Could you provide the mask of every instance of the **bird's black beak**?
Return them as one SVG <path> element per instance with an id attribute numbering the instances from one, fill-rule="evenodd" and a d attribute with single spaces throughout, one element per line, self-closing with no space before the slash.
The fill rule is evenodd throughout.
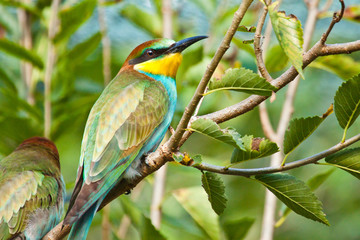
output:
<path id="1" fill-rule="evenodd" d="M 169 53 L 179 53 L 181 52 L 188 47 L 193 44 L 203 39 L 207 38 L 207 36 L 194 36 L 196 37 L 192 37 L 184 39 L 175 43 L 171 46 L 170 47 L 167 51 Z"/>

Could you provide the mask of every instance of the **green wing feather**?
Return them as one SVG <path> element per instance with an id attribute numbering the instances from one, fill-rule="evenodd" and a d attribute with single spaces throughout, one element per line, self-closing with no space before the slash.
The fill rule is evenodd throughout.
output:
<path id="1" fill-rule="evenodd" d="M 32 196 L 36 194 L 38 188 L 42 181 L 45 176 L 38 172 L 29 171 L 25 171 L 12 175 L 13 176 L 4 177 L 0 183 L 0 193 L 1 191 L 0 200 L 0 219 L 8 223 L 12 217 L 14 213 L 18 212 L 20 208 L 24 206 L 26 202 L 30 200 Z"/>
<path id="2" fill-rule="evenodd" d="M 128 165 L 124 162 L 132 161 L 136 156 L 138 152 L 164 118 L 168 109 L 169 101 L 165 88 L 160 82 L 144 79 L 144 75 L 136 73 L 124 73 L 117 76 L 108 86 L 95 104 L 91 111 L 86 126 L 82 146 L 82 154 L 80 164 L 84 166 L 84 176 L 87 183 L 94 182 L 101 179 L 117 166 L 124 164 L 124 168 L 117 169 L 118 175 L 125 170 Z"/>
<path id="3" fill-rule="evenodd" d="M 0 229 L 2 230 L 6 229 L 11 234 L 19 233 L 25 229 L 28 217 L 39 208 L 47 208 L 50 206 L 55 204 L 58 192 L 58 183 L 53 177 L 45 176 L 41 173 L 37 171 L 26 171 L 22 172 L 18 172 L 15 174 L 3 176 L 0 181 Z"/>

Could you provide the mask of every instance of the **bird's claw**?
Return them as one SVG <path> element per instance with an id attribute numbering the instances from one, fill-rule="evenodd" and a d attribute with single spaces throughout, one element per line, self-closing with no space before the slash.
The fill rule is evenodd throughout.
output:
<path id="1" fill-rule="evenodd" d="M 147 158 L 146 157 L 145 162 L 149 167 L 155 167 L 156 166 L 156 162 L 154 160 Z"/>

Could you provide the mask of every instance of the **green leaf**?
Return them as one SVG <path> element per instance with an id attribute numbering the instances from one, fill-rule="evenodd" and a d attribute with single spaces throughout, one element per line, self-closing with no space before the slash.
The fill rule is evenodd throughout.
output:
<path id="1" fill-rule="evenodd" d="M 0 7 L 0 25 L 7 33 L 12 34 L 18 31 L 18 20 L 16 14 L 12 14 L 14 13 L 12 11 L 8 11 L 8 9 L 3 7 Z"/>
<path id="2" fill-rule="evenodd" d="M 246 44 L 253 44 L 254 43 L 254 39 L 249 39 L 251 40 L 243 40 L 243 43 Z"/>
<path id="3" fill-rule="evenodd" d="M 243 25 L 242 25 L 238 27 L 237 31 L 244 32 L 249 32 L 254 33 L 256 31 L 256 27 L 252 26 L 251 27 L 247 27 Z"/>
<path id="4" fill-rule="evenodd" d="M 322 115 L 321 117 L 317 116 L 305 118 L 294 119 L 290 122 L 289 127 L 289 128 L 286 132 L 284 138 L 284 153 L 287 155 L 292 151 L 299 145 L 314 132 L 317 128 L 325 119 L 328 116 L 333 112 L 333 106 L 331 105 L 327 111 L 327 112 Z"/>
<path id="5" fill-rule="evenodd" d="M 69 7 L 62 9 L 59 13 L 59 17 L 61 22 L 60 26 L 60 30 L 55 37 L 54 40 L 55 43 L 59 43 L 59 42 L 67 39 L 85 22 L 89 19 L 93 12 L 96 6 L 97 0 L 84 0 Z"/>
<path id="6" fill-rule="evenodd" d="M 174 160 L 174 161 L 179 162 L 181 162 L 183 159 L 183 155 L 182 154 L 178 154 L 174 153 L 173 152 L 172 157 Z"/>
<path id="7" fill-rule="evenodd" d="M 255 57 L 255 55 L 254 48 L 248 44 L 244 44 L 243 41 L 235 37 L 232 40 L 233 43 L 240 49 L 245 51 L 254 57 Z"/>
<path id="8" fill-rule="evenodd" d="M 307 218 L 329 225 L 328 221 L 323 213 L 322 204 L 310 189 L 305 183 L 297 179 L 293 176 L 286 174 L 267 174 L 263 175 L 255 176 L 255 179 L 259 181 L 280 200 L 296 213 Z"/>
<path id="9" fill-rule="evenodd" d="M 129 217 L 130 218 L 132 223 L 140 233 L 141 237 L 141 239 L 146 240 L 157 239 L 161 240 L 165 240 L 164 236 L 153 226 L 149 218 L 144 215 L 137 206 L 133 203 L 126 197 L 121 197 L 119 199 L 124 211 Z"/>
<path id="10" fill-rule="evenodd" d="M 352 5 L 354 6 L 350 6 L 345 9 L 343 17 L 345 19 L 359 23 L 360 23 L 360 5 Z"/>
<path id="11" fill-rule="evenodd" d="M 123 197 L 119 197 L 118 199 L 122 207 L 125 214 L 128 215 L 132 222 L 138 229 L 141 224 L 141 220 L 142 216 L 140 209 L 139 211 L 139 208 L 135 207 L 131 200 L 126 196 L 121 196 Z"/>
<path id="12" fill-rule="evenodd" d="M 148 32 L 151 36 L 156 37 L 161 37 L 162 35 L 162 22 L 161 17 L 157 14 L 153 14 L 147 11 L 145 11 L 140 8 L 134 4 L 128 4 L 123 8 L 121 10 L 121 14 L 126 18 L 130 20 L 130 21 L 141 29 L 143 29 Z"/>
<path id="13" fill-rule="evenodd" d="M 312 177 L 307 181 L 307 185 L 309 186 L 312 191 L 314 191 L 327 180 L 329 176 L 333 173 L 335 169 L 333 168 L 324 172 L 322 172 Z"/>
<path id="14" fill-rule="evenodd" d="M 141 239 L 144 240 L 155 240 L 153 239 L 160 240 L 165 240 L 166 238 L 155 228 L 151 222 L 151 220 L 143 215 L 142 222 L 140 230 Z"/>
<path id="15" fill-rule="evenodd" d="M 5 87 L 12 91 L 14 93 L 18 92 L 17 91 L 17 89 L 14 83 L 9 76 L 6 70 L 2 68 L 0 68 L 0 88 L 5 88 Z"/>
<path id="16" fill-rule="evenodd" d="M 237 69 L 230 69 L 226 70 L 224 75 L 221 80 L 214 79 L 214 78 L 210 80 L 208 91 L 205 95 L 221 90 L 232 90 L 251 94 L 255 94 L 265 96 L 271 96 L 272 92 L 276 90 L 277 88 L 273 86 L 263 78 L 248 69 L 242 68 Z"/>
<path id="17" fill-rule="evenodd" d="M 12 116 L 6 116 L 5 118 L 3 112 L 0 115 L 0 127 L 1 125 L 0 132 L 1 137 L 0 146 L 0 153 L 4 155 L 8 155 L 25 139 L 35 136 L 41 136 L 43 133 L 42 125 L 38 123 L 35 125 L 31 118 L 27 118 Z"/>
<path id="18" fill-rule="evenodd" d="M 315 117 L 302 118 L 294 119 L 290 122 L 289 129 L 286 131 L 284 139 L 284 153 L 287 154 L 294 150 L 297 147 L 316 130 L 318 126 L 322 123 L 324 119 L 318 116 L 313 116 Z"/>
<path id="19" fill-rule="evenodd" d="M 227 239 L 232 240 L 241 240 L 245 238 L 248 232 L 255 221 L 255 220 L 256 219 L 252 218 L 245 217 L 238 220 L 233 221 L 235 220 L 225 222 L 223 225 L 223 229 L 227 237 Z"/>
<path id="20" fill-rule="evenodd" d="M 207 239 L 211 239 L 216 240 L 220 239 L 220 232 L 219 219 L 217 214 L 212 210 L 210 205 L 206 198 L 206 193 L 199 187 L 191 187 L 193 188 L 180 189 L 176 190 L 173 195 L 176 199 L 189 214 L 204 231 L 208 235 Z"/>
<path id="21" fill-rule="evenodd" d="M 66 59 L 67 62 L 72 66 L 74 66 L 78 64 L 83 62 L 86 58 L 89 55 L 97 48 L 101 41 L 101 37 L 102 37 L 100 32 L 98 32 L 93 35 L 87 39 L 85 41 L 78 44 L 70 50 L 67 52 L 61 57 L 59 57 L 59 61 L 63 61 Z"/>
<path id="22" fill-rule="evenodd" d="M 27 61 L 31 63 L 35 66 L 41 69 L 44 67 L 42 60 L 34 51 L 30 50 L 29 50 L 14 42 L 10 41 L 7 39 L 0 39 L 0 50 L 5 52 L 20 59 Z"/>
<path id="23" fill-rule="evenodd" d="M 41 16 L 41 12 L 35 7 L 31 4 L 23 3 L 23 1 L 21 0 L 15 1 L 17 0 L 0 0 L 0 4 L 2 5 L 19 8 L 23 9 L 30 13 L 39 17 Z"/>
<path id="24" fill-rule="evenodd" d="M 353 58 L 347 55 L 328 55 L 330 56 L 326 56 L 318 58 L 313 62 L 309 66 L 325 70 L 329 72 L 333 73 L 337 75 L 341 78 L 345 80 L 346 80 L 356 75 L 360 72 L 360 62 L 356 62 Z"/>
<path id="25" fill-rule="evenodd" d="M 271 21 L 275 34 L 282 48 L 292 64 L 298 72 L 303 79 L 304 77 L 302 66 L 303 42 L 303 32 L 300 21 L 294 15 L 286 16 L 284 12 L 278 11 L 276 10 L 279 3 L 277 0 L 268 7 Z"/>
<path id="26" fill-rule="evenodd" d="M 0 88 L 0 107 L 1 105 L 0 111 L 1 115 L 11 116 L 24 115 L 25 112 L 27 116 L 28 116 L 32 118 L 33 120 L 37 120 L 38 123 L 42 123 L 43 118 L 41 113 L 39 109 L 34 106 L 31 105 L 16 94 L 15 95 L 13 91 L 11 91 L 10 92 L 8 88 Z"/>
<path id="27" fill-rule="evenodd" d="M 307 185 L 308 185 L 311 191 L 314 191 L 327 180 L 330 175 L 334 172 L 335 168 L 333 168 L 331 169 L 321 173 L 317 174 L 311 178 L 307 181 Z M 276 222 L 275 227 L 280 227 L 284 222 L 292 211 L 290 208 L 286 207 L 282 214 L 281 218 Z"/>
<path id="28" fill-rule="evenodd" d="M 360 113 L 360 74 L 343 83 L 338 89 L 334 98 L 334 109 L 336 117 L 340 125 L 344 130 L 344 134 L 343 141 L 345 140 L 346 132 L 348 128 L 352 125 Z"/>
<path id="29" fill-rule="evenodd" d="M 283 70 L 288 64 L 289 60 L 287 56 L 284 52 L 280 45 L 276 45 L 269 49 L 269 50 L 266 55 L 265 64 L 268 71 L 269 72 L 277 72 Z"/>
<path id="30" fill-rule="evenodd" d="M 202 160 L 202 155 L 201 154 L 197 154 L 192 157 L 192 158 L 194 162 L 192 165 L 193 166 L 195 166 L 201 164 Z"/>
<path id="31" fill-rule="evenodd" d="M 190 129 L 188 130 L 193 131 L 194 131 L 215 139 L 231 145 L 237 148 L 242 149 L 244 148 L 243 145 L 240 134 L 234 129 L 232 128 L 221 129 L 218 124 L 217 124 L 213 121 L 209 119 L 204 119 L 200 118 L 191 123 Z"/>
<path id="32" fill-rule="evenodd" d="M 330 164 L 342 169 L 348 172 L 359 179 L 360 179 L 360 148 L 355 148 L 353 149 L 347 149 L 336 153 L 325 158 L 325 161 Z"/>
<path id="33" fill-rule="evenodd" d="M 208 196 L 208 199 L 211 204 L 212 208 L 218 215 L 222 214 L 226 207 L 226 204 L 227 200 L 225 194 L 225 187 L 223 182 L 221 178 L 215 173 L 210 172 L 206 172 L 202 174 L 202 185 Z"/>
<path id="34" fill-rule="evenodd" d="M 268 156 L 273 154 L 279 151 L 279 149 L 276 143 L 270 141 L 270 140 L 262 138 L 253 138 L 253 136 L 247 136 L 247 135 L 243 137 L 242 138 L 245 150 L 235 149 L 234 150 L 231 157 L 231 163 L 236 163 L 248 160 L 260 158 Z"/>

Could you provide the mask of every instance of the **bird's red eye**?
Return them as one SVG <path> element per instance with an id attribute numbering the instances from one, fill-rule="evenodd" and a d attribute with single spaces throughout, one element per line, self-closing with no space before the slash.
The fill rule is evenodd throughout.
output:
<path id="1" fill-rule="evenodd" d="M 146 51 L 148 56 L 153 56 L 154 54 L 153 50 L 149 49 Z"/>

